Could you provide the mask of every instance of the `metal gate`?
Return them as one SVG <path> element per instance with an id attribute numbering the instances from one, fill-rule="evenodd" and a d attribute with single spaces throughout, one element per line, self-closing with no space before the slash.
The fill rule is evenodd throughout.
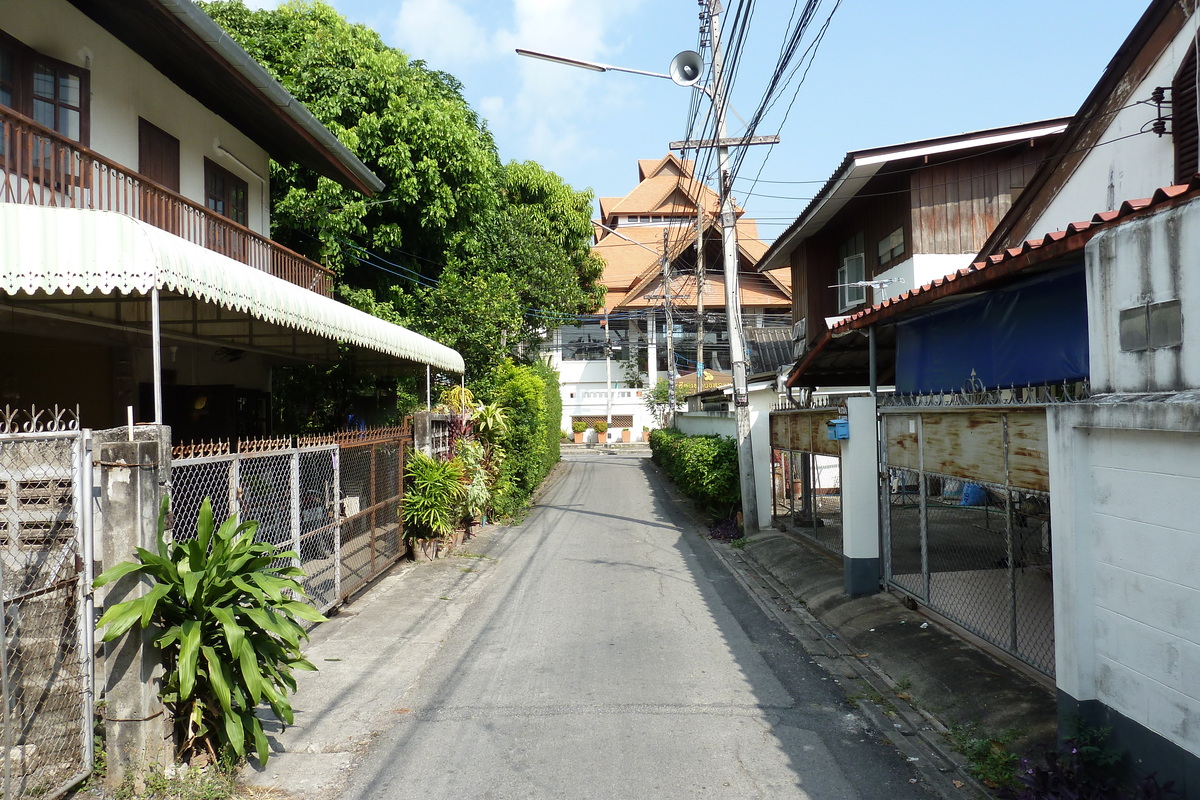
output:
<path id="1" fill-rule="evenodd" d="M 1045 407 L 980 408 L 881 408 L 881 429 L 884 439 L 881 496 L 887 503 L 882 516 L 886 578 L 891 586 L 922 601 L 927 607 L 1048 675 L 1054 675 L 1053 598 Z"/>
<path id="2" fill-rule="evenodd" d="M 43 798 L 62 794 L 91 774 L 93 757 L 94 629 L 91 587 L 92 575 L 91 436 L 64 415 L 25 414 L 6 410 L 0 420 L 0 686 L 3 693 L 3 786 L 5 798 Z"/>
<path id="3" fill-rule="evenodd" d="M 402 532 L 400 508 L 403 494 L 404 457 L 413 444 L 410 426 L 361 430 L 291 439 L 240 441 L 234 454 L 228 444 L 176 447 L 172 463 L 172 508 L 176 538 L 193 537 L 196 516 L 204 497 L 209 497 L 218 522 L 232 515 L 259 522 L 258 538 L 298 553 L 297 565 L 306 573 L 301 581 L 314 607 L 325 613 L 396 563 L 407 551 Z"/>
<path id="4" fill-rule="evenodd" d="M 840 443 L 827 438 L 828 422 L 838 416 L 837 410 L 829 407 L 777 410 L 771 413 L 771 440 L 774 474 L 773 488 L 775 516 L 786 519 L 794 530 L 840 558 L 843 548 Z"/>

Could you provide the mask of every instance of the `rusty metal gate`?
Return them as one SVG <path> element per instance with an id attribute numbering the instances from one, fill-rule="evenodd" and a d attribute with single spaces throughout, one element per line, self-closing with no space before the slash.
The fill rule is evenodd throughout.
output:
<path id="1" fill-rule="evenodd" d="M 889 585 L 921 601 L 930 609 L 1048 675 L 1054 675 L 1054 632 L 1046 418 L 1044 406 L 1004 407 L 881 408 L 881 431 L 884 439 L 881 496 L 887 503 L 882 517 L 885 572 Z"/>
<path id="2" fill-rule="evenodd" d="M 791 528 L 823 548 L 840 557 L 843 549 L 842 532 L 841 459 L 839 442 L 830 440 L 827 434 L 828 422 L 839 415 L 833 407 L 781 409 L 772 411 L 770 420 L 773 473 L 773 515 L 790 523 Z"/>
<path id="3" fill-rule="evenodd" d="M 172 506 L 176 538 L 193 537 L 196 515 L 204 498 L 209 497 L 218 522 L 232 515 L 259 522 L 258 538 L 299 553 L 296 565 L 305 572 L 301 582 L 315 608 L 325 613 L 397 562 L 407 551 L 401 527 L 404 457 L 413 444 L 410 426 L 352 431 L 293 439 L 242 440 L 234 453 L 230 444 L 176 446 L 172 462 Z"/>
<path id="4" fill-rule="evenodd" d="M 0 683 L 3 693 L 3 786 L 5 798 L 43 798 L 61 795 L 91 774 L 93 757 L 94 660 L 92 594 L 92 491 L 91 432 L 76 429 L 76 419 L 67 415 L 13 412 L 6 408 L 0 418 L 0 663 Z"/>

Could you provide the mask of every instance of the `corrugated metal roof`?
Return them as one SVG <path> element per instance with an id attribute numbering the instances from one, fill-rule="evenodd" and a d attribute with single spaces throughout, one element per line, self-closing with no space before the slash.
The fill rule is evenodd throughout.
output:
<path id="1" fill-rule="evenodd" d="M 463 373 L 465 361 L 457 351 L 423 336 L 189 242 L 134 218 L 114 212 L 0 204 L 0 291 L 9 295 L 147 295 L 155 288 L 199 300 L 277 326 L 449 372 Z"/>

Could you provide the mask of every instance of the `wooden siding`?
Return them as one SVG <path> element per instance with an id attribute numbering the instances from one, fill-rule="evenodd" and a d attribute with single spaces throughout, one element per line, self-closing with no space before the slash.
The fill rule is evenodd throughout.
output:
<path id="1" fill-rule="evenodd" d="M 1038 491 L 1049 491 L 1046 419 L 1045 409 L 1040 407 L 1006 409 L 943 409 L 886 413 L 887 459 L 888 466 L 929 472 L 967 480 L 997 484 Z"/>
<path id="2" fill-rule="evenodd" d="M 912 252 L 946 254 L 977 253 L 1029 181 L 1048 150 L 1048 146 L 1022 144 L 1002 152 L 928 166 L 913 173 L 911 190 Z"/>
<path id="3" fill-rule="evenodd" d="M 835 408 L 821 408 L 773 411 L 770 416 L 771 445 L 773 449 L 792 450 L 835 456 L 841 456 L 840 441 L 830 440 L 827 433 L 829 421 L 840 416 Z"/>

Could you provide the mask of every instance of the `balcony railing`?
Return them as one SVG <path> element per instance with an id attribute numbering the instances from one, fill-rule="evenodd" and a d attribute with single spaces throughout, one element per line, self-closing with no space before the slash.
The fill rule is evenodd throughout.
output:
<path id="1" fill-rule="evenodd" d="M 14 111 L 0 106 L 0 202 L 113 211 L 127 214 L 196 244 L 320 294 L 332 296 L 332 273 L 326 268 L 221 215 L 91 151 Z"/>

